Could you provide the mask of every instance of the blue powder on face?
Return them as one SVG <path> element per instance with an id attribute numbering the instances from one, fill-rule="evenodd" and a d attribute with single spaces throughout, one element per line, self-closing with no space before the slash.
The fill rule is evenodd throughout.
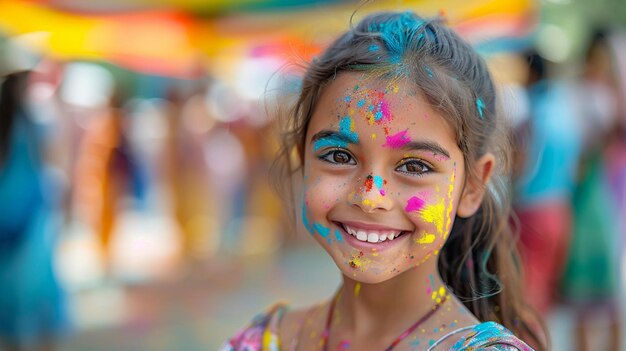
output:
<path id="1" fill-rule="evenodd" d="M 341 134 L 352 143 L 357 143 L 358 141 L 358 134 L 355 132 L 351 131 L 351 129 L 352 121 L 350 117 L 344 117 L 340 122 L 339 126 L 340 128 L 340 134 Z"/>
<path id="2" fill-rule="evenodd" d="M 339 128 L 339 136 L 330 136 L 321 138 L 314 143 L 314 151 L 318 150 L 325 147 L 339 147 L 343 148 L 347 147 L 348 143 L 358 143 L 358 133 L 351 131 L 351 127 L 352 121 L 350 117 L 345 117 L 340 121 Z"/>
<path id="3" fill-rule="evenodd" d="M 374 176 L 373 179 L 373 181 L 375 185 L 378 189 L 382 189 L 384 182 L 383 178 L 380 176 Z"/>
<path id="4" fill-rule="evenodd" d="M 318 223 L 314 223 L 313 225 L 315 229 L 319 234 L 321 236 L 324 238 L 328 237 L 329 233 L 330 233 L 330 229 L 325 227 L 322 225 Z"/>
<path id="5" fill-rule="evenodd" d="M 357 104 L 358 109 L 359 108 L 362 108 L 365 104 L 365 99 L 360 99 Z"/>
<path id="6" fill-rule="evenodd" d="M 315 234 L 314 233 L 314 228 L 313 228 L 308 220 L 307 215 L 307 207 L 305 203 L 303 201 L 302 206 L 302 219 L 304 226 L 311 235 Z"/>
<path id="7" fill-rule="evenodd" d="M 374 111 L 375 107 L 372 103 L 370 106 L 369 104 L 368 110 L 370 111 Z"/>
<path id="8" fill-rule="evenodd" d="M 330 136 L 332 137 L 328 137 L 322 138 L 316 141 L 314 145 L 314 151 L 316 151 L 322 148 L 327 147 L 338 147 L 343 148 L 347 147 L 347 143 L 342 139 L 335 137 Z"/>
<path id="9" fill-rule="evenodd" d="M 480 119 L 483 119 L 483 110 L 485 107 L 484 103 L 481 98 L 477 98 L 476 101 L 477 111 L 478 109 Z"/>
<path id="10" fill-rule="evenodd" d="M 349 95 L 345 97 L 345 102 L 350 102 L 351 100 L 351 95 L 350 97 Z"/>
<path id="11" fill-rule="evenodd" d="M 335 237 L 338 242 L 341 242 L 343 240 L 342 237 L 341 233 L 336 228 L 335 233 Z"/>
<path id="12" fill-rule="evenodd" d="M 382 119 L 383 115 L 382 111 L 377 111 L 375 114 L 375 120 L 378 121 L 381 119 Z"/>

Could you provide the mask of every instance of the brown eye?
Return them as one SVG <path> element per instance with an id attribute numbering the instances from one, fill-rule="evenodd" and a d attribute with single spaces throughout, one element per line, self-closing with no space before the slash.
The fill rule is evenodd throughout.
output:
<path id="1" fill-rule="evenodd" d="M 352 165 L 356 164 L 356 162 L 350 153 L 346 151 L 340 150 L 332 150 L 327 153 L 323 155 L 319 156 L 319 159 L 333 164 L 342 165 Z"/>
<path id="2" fill-rule="evenodd" d="M 422 175 L 431 172 L 432 168 L 424 162 L 417 160 L 409 160 L 396 168 L 396 171 L 412 175 Z"/>
<path id="3" fill-rule="evenodd" d="M 347 163 L 349 162 L 351 158 L 348 154 L 344 152 L 336 151 L 333 155 L 333 160 L 337 163 Z"/>

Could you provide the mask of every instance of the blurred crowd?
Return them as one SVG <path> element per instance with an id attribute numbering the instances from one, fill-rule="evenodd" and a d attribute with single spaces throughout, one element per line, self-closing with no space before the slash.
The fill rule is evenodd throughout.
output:
<path id="1" fill-rule="evenodd" d="M 111 281 L 133 284 L 167 279 L 214 257 L 217 250 L 243 256 L 275 252 L 281 240 L 283 229 L 280 208 L 267 176 L 277 140 L 271 137 L 271 125 L 259 103 L 232 100 L 228 92 L 210 80 L 172 80 L 160 85 L 162 95 L 144 98 L 130 95 L 106 68 L 90 63 L 60 63 L 45 58 L 32 66 L 24 66 L 27 57 L 3 65 L 0 112 L 0 285 L 6 287 L 0 295 L 0 338 L 11 350 L 30 345 L 49 346 L 52 337 L 69 329 L 70 321 L 65 300 L 68 293 L 100 286 Z"/>
<path id="2" fill-rule="evenodd" d="M 556 68 L 536 52 L 528 52 L 526 58 L 528 71 L 525 83 L 528 112 L 514 122 L 515 159 L 514 186 L 514 206 L 517 217 L 515 222 L 520 232 L 520 249 L 524 265 L 526 294 L 533 307 L 546 317 L 556 303 L 563 303 L 573 308 L 575 316 L 574 344 L 581 350 L 620 350 L 623 329 L 620 312 L 619 297 L 622 291 L 620 269 L 626 235 L 626 64 L 626 33 L 619 27 L 593 33 L 575 78 L 563 79 L 553 73 Z M 600 322 L 608 332 L 604 345 L 590 343 L 588 329 Z"/>
<path id="3" fill-rule="evenodd" d="M 20 48 L 6 45 L 0 67 L 0 287 L 0 350 L 53 349 L 57 338 L 77 330 L 96 316 L 82 316 L 71 303 L 76 294 L 113 285 L 133 285 L 172 279 L 198 266 L 207 266 L 226 256 L 243 257 L 275 254 L 282 246 L 296 244 L 300 240 L 287 225 L 289 214 L 282 208 L 268 177 L 277 144 L 274 122 L 261 99 L 242 96 L 206 73 L 193 80 L 147 77 L 128 85 L 122 76 L 106 65 L 86 62 L 62 62 L 46 57 L 35 60 Z M 626 31 L 613 27 L 594 32 L 576 66 L 565 69 L 534 50 L 504 56 L 505 68 L 493 63 L 495 77 L 509 71 L 502 83 L 503 106 L 512 127 L 515 158 L 512 195 L 516 216 L 510 220 L 519 231 L 525 278 L 524 292 L 535 309 L 548 318 L 556 306 L 565 306 L 575 312 L 575 328 L 570 336 L 580 350 L 620 350 L 624 331 L 622 310 L 626 235 Z M 607 338 L 591 338 L 588 329 L 591 324 L 604 323 Z"/>

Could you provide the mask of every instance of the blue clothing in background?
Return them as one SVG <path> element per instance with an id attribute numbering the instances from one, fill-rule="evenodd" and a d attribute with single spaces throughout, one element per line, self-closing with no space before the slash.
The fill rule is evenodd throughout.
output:
<path id="1" fill-rule="evenodd" d="M 55 244 L 61 225 L 59 213 L 55 210 L 60 202 L 58 188 L 44 171 L 35 126 L 22 114 L 15 119 L 10 136 L 10 148 L 5 162 L 0 168 L 0 285 L 2 289 L 0 296 L 0 337 L 18 345 L 29 345 L 56 335 L 67 327 L 66 311 L 62 291 L 57 281 L 53 267 L 53 259 Z"/>
<path id="2" fill-rule="evenodd" d="M 582 132 L 577 114 L 571 107 L 571 97 L 566 88 L 558 84 L 542 81 L 529 88 L 531 134 L 528 143 L 525 167 L 516 189 L 518 206 L 523 207 L 545 202 L 555 199 L 570 201 L 575 185 L 578 162 L 582 146 Z"/>

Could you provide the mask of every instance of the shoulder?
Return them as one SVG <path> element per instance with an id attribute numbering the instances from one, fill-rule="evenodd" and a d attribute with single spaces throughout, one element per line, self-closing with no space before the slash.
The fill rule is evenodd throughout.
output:
<path id="1" fill-rule="evenodd" d="M 450 351 L 471 351 L 475 350 L 496 351 L 534 351 L 528 345 L 503 326 L 494 322 L 484 322 L 468 328 L 468 332 L 454 344 Z"/>
<path id="2" fill-rule="evenodd" d="M 284 304 L 277 304 L 266 311 L 255 316 L 247 326 L 238 332 L 224 343 L 219 351 L 248 351 L 273 350 L 279 350 L 278 346 L 279 344 L 277 329 L 281 319 L 288 307 Z"/>

